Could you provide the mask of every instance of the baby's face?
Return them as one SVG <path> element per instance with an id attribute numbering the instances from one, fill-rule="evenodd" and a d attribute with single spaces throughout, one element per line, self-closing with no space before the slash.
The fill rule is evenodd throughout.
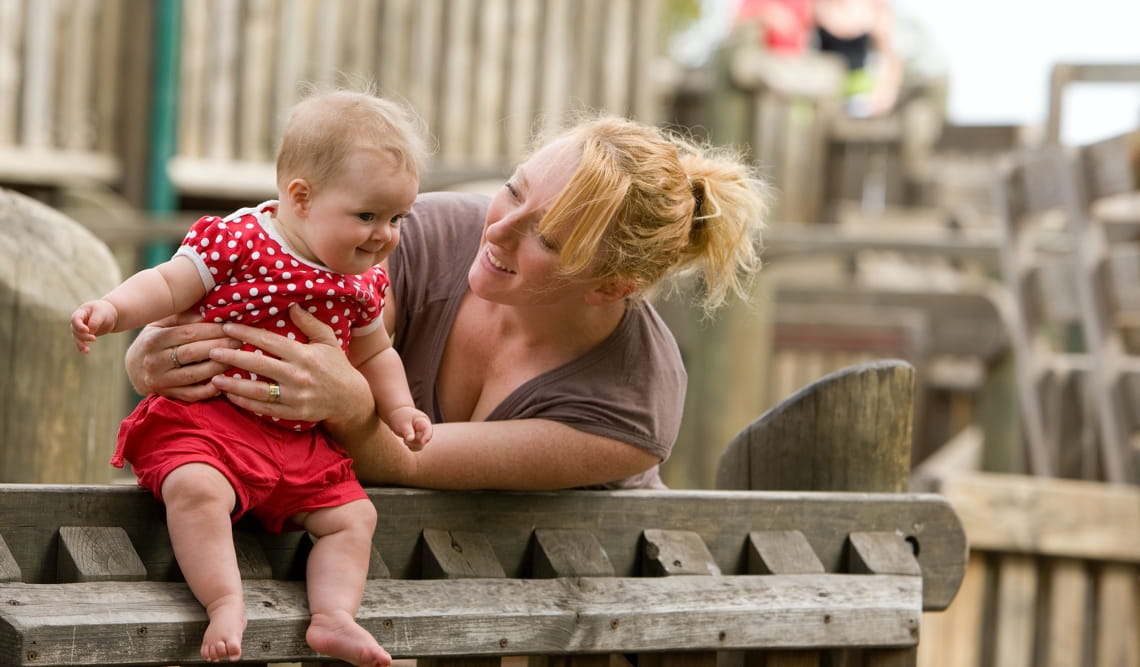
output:
<path id="1" fill-rule="evenodd" d="M 397 167 L 391 157 L 385 153 L 369 150 L 359 150 L 347 160 L 340 174 L 314 193 L 308 213 L 301 226 L 300 234 L 319 262 L 340 273 L 353 275 L 363 273 L 386 258 L 399 242 L 401 220 L 409 212 L 418 192 L 418 181 L 415 176 Z"/>

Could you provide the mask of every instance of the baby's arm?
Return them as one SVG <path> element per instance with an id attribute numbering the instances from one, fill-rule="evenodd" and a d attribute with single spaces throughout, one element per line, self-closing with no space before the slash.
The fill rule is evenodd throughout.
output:
<path id="1" fill-rule="evenodd" d="M 206 288 L 194 263 L 187 257 L 177 256 L 153 268 L 144 269 L 130 277 L 102 298 L 82 304 L 71 316 L 71 328 L 77 348 L 85 354 L 89 351 L 91 342 L 101 335 L 137 328 L 163 317 L 185 311 L 205 294 Z"/>
<path id="2" fill-rule="evenodd" d="M 378 414 L 394 433 L 403 438 L 409 448 L 417 451 L 430 441 L 432 434 L 431 422 L 427 414 L 415 408 L 403 366 L 398 354 L 392 346 L 390 337 L 383 326 L 372 333 L 354 338 L 350 344 L 349 359 L 366 378 L 372 391 Z"/>

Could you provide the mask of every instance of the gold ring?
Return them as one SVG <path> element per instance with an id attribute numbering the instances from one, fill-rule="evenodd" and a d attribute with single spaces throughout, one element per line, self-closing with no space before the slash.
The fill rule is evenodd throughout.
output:
<path id="1" fill-rule="evenodd" d="M 181 364 L 177 356 L 177 350 L 178 346 L 174 346 L 169 348 L 169 356 L 174 368 L 180 368 L 184 364 Z"/>
<path id="2" fill-rule="evenodd" d="M 268 385 L 268 396 L 267 401 L 270 403 L 276 403 L 279 401 L 281 393 L 281 388 L 279 384 L 271 381 Z"/>

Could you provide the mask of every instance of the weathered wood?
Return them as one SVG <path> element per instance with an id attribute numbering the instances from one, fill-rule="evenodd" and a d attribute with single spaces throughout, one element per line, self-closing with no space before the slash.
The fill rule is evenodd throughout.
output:
<path id="1" fill-rule="evenodd" d="M 539 578 L 565 576 L 615 576 L 614 567 L 604 549 L 593 533 L 583 530 L 540 529 L 534 532 L 534 560 L 531 567 L 533 576 Z"/>
<path id="2" fill-rule="evenodd" d="M 754 648 L 819 648 L 856 642 L 870 645 L 913 646 L 922 596 L 919 578 L 869 575 L 798 575 L 793 577 L 747 575 L 714 577 L 417 580 L 369 580 L 358 619 L 393 655 L 426 657 L 574 652 L 652 652 L 667 647 L 702 650 Z M 183 584 L 156 582 L 54 585 L 3 584 L 3 596 L 9 602 L 0 609 L 0 662 L 6 665 L 59 665 L 195 663 L 206 615 Z M 303 583 L 265 580 L 244 581 L 249 618 L 243 659 L 270 662 L 314 655 L 302 642 L 308 613 Z"/>
<path id="3" fill-rule="evenodd" d="M 105 482 L 111 480 L 111 468 L 107 463 L 113 451 L 117 425 L 125 414 L 125 375 L 121 362 L 127 339 L 120 335 L 97 341 L 89 355 L 78 354 L 71 338 L 68 321 L 72 310 L 82 302 L 106 294 L 119 280 L 119 268 L 109 250 L 82 226 L 61 213 L 33 199 L 8 190 L 0 191 L 0 301 L 0 349 L 6 350 L 0 387 L 0 480 L 12 482 Z"/>
<path id="4" fill-rule="evenodd" d="M 83 527 L 61 526 L 59 530 L 60 552 L 57 564 L 57 582 L 140 581 L 145 580 L 147 572 L 141 560 L 135 551 L 126 532 L 120 527 Z"/>
<path id="5" fill-rule="evenodd" d="M 17 581 L 21 581 L 22 575 L 20 568 L 8 547 L 2 536 L 0 536 L 0 582 Z"/>
<path id="6" fill-rule="evenodd" d="M 505 573 L 488 538 L 480 533 L 464 531 L 448 531 L 424 528 L 423 535 L 424 552 L 423 571 L 425 578 L 441 578 L 450 579 L 484 577 L 506 577 Z"/>
<path id="7" fill-rule="evenodd" d="M 909 476 L 914 380 L 914 367 L 900 360 L 870 362 L 832 373 L 800 391 L 753 422 L 731 442 L 722 458 L 718 476 L 718 488 L 904 491 Z"/>
<path id="8" fill-rule="evenodd" d="M 689 531 L 646 529 L 642 535 L 645 542 L 643 565 L 643 573 L 654 576 L 699 575 L 718 575 L 722 573 L 699 534 Z"/>
<path id="9" fill-rule="evenodd" d="M 760 574 L 813 574 L 825 572 L 824 568 L 802 532 L 798 531 L 769 531 L 749 533 L 748 572 Z"/>
<path id="10" fill-rule="evenodd" d="M 1140 665 L 1140 651 L 1136 630 L 1140 617 L 1140 546 L 1136 530 L 1140 517 L 1140 497 L 1135 487 L 1098 482 L 977 473 L 949 473 L 928 488 L 940 489 L 961 513 L 972 550 L 962 589 L 946 613 L 924 616 L 922 652 L 924 666 L 1023 665 Z"/>
<path id="11" fill-rule="evenodd" d="M 1134 528 L 1140 525 L 1140 488 L 1124 485 L 1110 485 L 1080 480 L 1043 479 L 1015 475 L 976 473 L 940 480 L 935 489 L 947 497 L 961 517 L 972 549 L 1031 552 L 1054 557 L 1110 560 L 1140 564 L 1140 532 Z"/>
<path id="12" fill-rule="evenodd" d="M 535 529 L 584 530 L 593 533 L 606 552 L 618 577 L 638 574 L 643 527 L 661 524 L 664 516 L 672 529 L 698 533 L 723 573 L 745 573 L 744 544 L 750 532 L 801 530 L 828 573 L 842 571 L 847 533 L 859 531 L 897 531 L 918 541 L 926 609 L 945 608 L 961 581 L 966 543 L 960 522 L 943 495 L 925 494 L 696 491 L 590 491 L 534 493 L 432 492 L 407 489 L 369 488 L 368 492 L 381 514 L 373 543 L 397 579 L 419 575 L 423 529 L 478 532 L 485 534 L 508 577 L 522 577 L 528 572 Z M 54 580 L 55 526 L 123 526 L 152 578 L 169 576 L 172 557 L 163 523 L 163 506 L 141 489 L 122 486 L 0 485 L 0 531 L 22 571 L 25 583 L 46 583 Z M 256 533 L 271 562 L 275 578 L 294 572 L 300 533 L 272 536 Z M 36 522 L 19 521 L 29 507 L 35 507 Z"/>
<path id="13" fill-rule="evenodd" d="M 851 571 L 859 573 L 919 575 L 921 568 L 914 555 L 911 544 L 895 533 L 878 532 L 874 533 L 864 532 L 855 532 L 848 536 L 850 549 L 849 554 Z"/>

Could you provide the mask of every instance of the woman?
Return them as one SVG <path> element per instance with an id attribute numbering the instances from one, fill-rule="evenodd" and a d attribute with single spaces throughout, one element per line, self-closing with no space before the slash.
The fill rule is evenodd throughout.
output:
<path id="1" fill-rule="evenodd" d="M 198 323 L 147 327 L 127 354 L 128 373 L 137 389 L 191 401 L 225 391 L 236 404 L 275 417 L 321 421 L 353 456 L 358 476 L 367 483 L 437 488 L 551 489 L 589 486 L 660 487 L 657 465 L 669 455 L 680 423 L 686 378 L 675 340 L 644 297 L 664 279 L 692 269 L 703 279 L 705 307 L 715 308 L 759 266 L 755 244 L 765 206 L 762 188 L 740 160 L 706 151 L 649 126 L 622 119 L 602 118 L 583 123 L 548 143 L 523 163 L 490 201 L 481 196 L 446 193 L 422 194 L 404 224 L 401 243 L 387 260 L 392 283 L 384 318 L 404 362 L 415 402 L 436 421 L 431 446 L 414 453 L 379 422 L 366 382 L 339 354 L 329 331 L 295 306 L 291 315 L 310 340 L 304 344 L 242 326 Z M 277 379 L 280 399 L 271 402 L 267 382 L 219 375 L 228 365 Z M 240 339 L 274 355 L 255 355 L 235 350 Z"/>

